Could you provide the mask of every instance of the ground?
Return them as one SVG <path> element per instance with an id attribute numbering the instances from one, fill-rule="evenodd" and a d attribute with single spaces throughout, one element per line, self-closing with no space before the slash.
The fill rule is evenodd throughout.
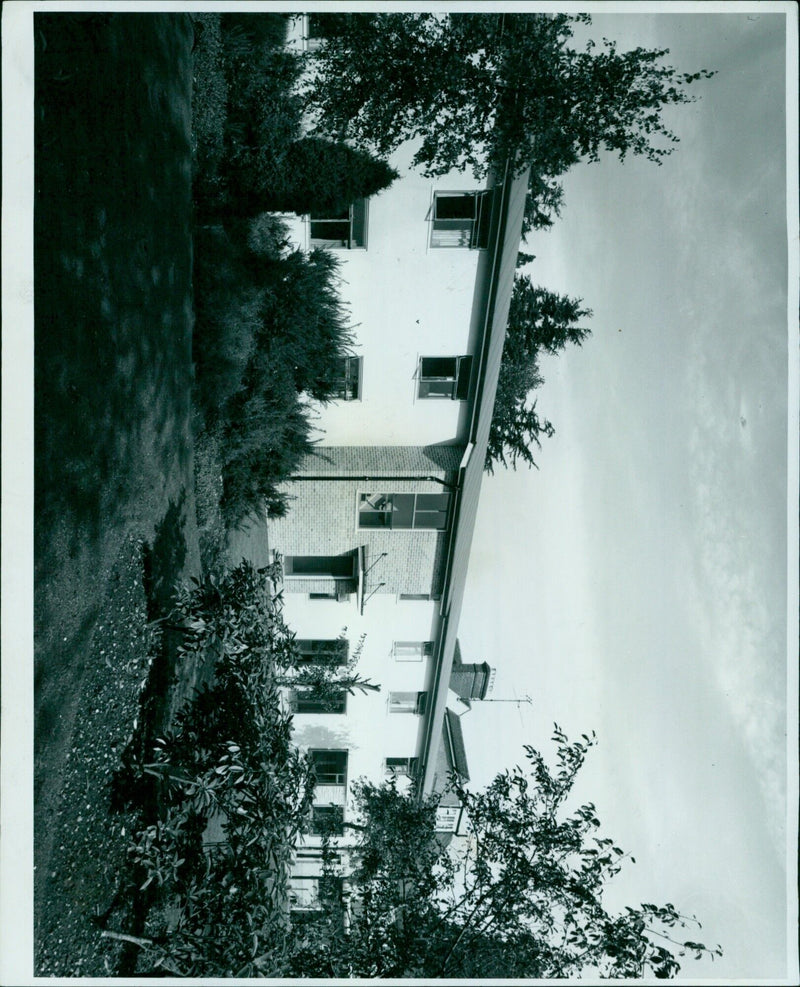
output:
<path id="1" fill-rule="evenodd" d="M 125 850 L 124 815 L 108 824 L 109 781 L 134 724 L 140 691 L 154 651 L 147 610 L 173 576 L 199 570 L 193 487 L 192 392 L 191 85 L 192 24 L 186 15 L 55 15 L 35 14 L 35 520 L 34 543 L 35 581 L 35 898 L 36 972 L 41 975 L 108 975 L 118 962 L 120 942 L 103 936 L 93 919 L 109 907 L 115 891 L 114 855 Z"/>

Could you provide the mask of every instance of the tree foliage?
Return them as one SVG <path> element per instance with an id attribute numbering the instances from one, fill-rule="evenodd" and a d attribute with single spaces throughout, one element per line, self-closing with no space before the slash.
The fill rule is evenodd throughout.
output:
<path id="1" fill-rule="evenodd" d="M 266 210 L 310 214 L 330 218 L 341 215 L 356 199 L 369 197 L 390 186 L 398 174 L 384 161 L 363 150 L 351 147 L 342 141 L 335 142 L 320 137 L 310 136 L 284 144 L 277 149 L 256 137 L 253 144 L 238 143 L 225 168 L 226 188 L 221 207 L 226 215 L 254 216 Z"/>
<path id="2" fill-rule="evenodd" d="M 324 642 L 317 642 L 316 654 L 299 653 L 293 640 L 289 652 L 289 659 L 286 672 L 280 679 L 280 684 L 292 687 L 297 694 L 318 704 L 322 710 L 336 711 L 343 694 L 354 695 L 358 692 L 364 694 L 380 691 L 380 686 L 361 676 L 356 670 L 363 648 L 365 635 L 361 636 L 354 649 L 350 652 L 345 627 L 332 649 Z"/>
<path id="3" fill-rule="evenodd" d="M 339 295 L 339 267 L 335 252 L 317 248 L 307 254 L 299 250 L 288 252 L 288 234 L 284 223 L 266 214 L 251 220 L 229 221 L 229 230 L 218 227 L 198 231 L 195 270 L 196 321 L 193 342 L 198 402 L 208 426 L 218 429 L 222 456 L 223 490 L 222 510 L 227 523 L 233 527 L 250 514 L 280 516 L 287 510 L 287 495 L 280 485 L 298 469 L 303 458 L 314 451 L 312 410 L 299 396 L 304 392 L 322 403 L 336 399 L 343 359 L 352 352 L 353 339 L 348 312 Z"/>
<path id="4" fill-rule="evenodd" d="M 341 903 L 329 902 L 321 909 L 320 923 L 297 934 L 292 975 L 312 975 L 303 962 L 310 952 L 324 959 L 313 975 L 362 977 L 563 978 L 586 974 L 609 978 L 673 977 L 679 970 L 681 957 L 722 954 L 680 934 L 697 919 L 680 913 L 674 906 L 645 903 L 613 914 L 603 905 L 605 887 L 630 857 L 608 837 L 601 837 L 593 803 L 568 808 L 575 779 L 595 738 L 572 742 L 555 727 L 556 761 L 552 768 L 533 747 L 525 747 L 527 766 L 500 773 L 485 791 L 473 792 L 452 780 L 468 821 L 468 838 L 446 849 L 435 833 L 436 799 L 419 800 L 413 792 L 401 793 L 393 780 L 380 786 L 362 785 L 355 792 L 361 818 L 355 868 L 349 879 L 348 924 L 330 918 Z"/>
<path id="5" fill-rule="evenodd" d="M 539 416 L 535 402 L 529 395 L 544 383 L 539 366 L 539 354 L 556 355 L 570 343 L 580 345 L 590 333 L 590 329 L 577 325 L 580 321 L 591 316 L 591 310 L 582 307 L 582 300 L 555 293 L 533 284 L 527 275 L 516 274 L 514 281 L 499 378 L 487 450 L 485 469 L 491 473 L 496 463 L 515 468 L 518 461 L 536 467 L 533 449 L 541 447 L 541 437 L 551 437 L 555 431 L 554 426 L 546 419 Z"/>
<path id="6" fill-rule="evenodd" d="M 422 140 L 413 162 L 431 176 L 469 168 L 480 178 L 488 167 L 502 168 L 509 159 L 520 171 L 531 164 L 535 173 L 551 181 L 579 161 L 597 161 L 604 150 L 620 156 L 641 155 L 658 164 L 679 139 L 662 120 L 663 108 L 692 100 L 686 87 L 713 72 L 681 73 L 663 62 L 669 50 L 638 48 L 622 53 L 611 40 L 589 41 L 580 49 L 573 42 L 575 24 L 590 24 L 590 15 L 504 13 L 476 14 L 388 13 L 337 15 L 322 25 L 327 41 L 311 54 L 316 72 L 305 93 L 321 132 L 368 146 L 384 157 L 412 137 Z"/>
<path id="7" fill-rule="evenodd" d="M 171 617 L 173 633 L 180 632 L 179 659 L 197 668 L 214 659 L 214 678 L 180 709 L 171 728 L 158 739 L 152 750 L 130 754 L 126 792 L 138 790 L 147 779 L 157 788 L 158 817 L 145 819 L 132 835 L 128 853 L 131 880 L 148 912 L 144 931 L 132 940 L 142 948 L 139 970 L 193 977 L 241 977 L 278 974 L 283 967 L 287 926 L 286 886 L 294 842 L 305 825 L 315 788 L 310 760 L 291 743 L 292 717 L 281 708 L 277 678 L 280 660 L 293 636 L 285 625 L 273 592 L 277 569 L 257 570 L 247 561 L 221 577 L 208 576 L 180 589 Z M 219 836 L 209 838 L 208 825 L 216 825 Z"/>

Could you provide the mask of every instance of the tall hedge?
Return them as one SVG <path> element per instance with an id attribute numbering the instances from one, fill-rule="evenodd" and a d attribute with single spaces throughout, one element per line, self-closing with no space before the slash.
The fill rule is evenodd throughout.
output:
<path id="1" fill-rule="evenodd" d="M 369 197 L 390 186 L 399 175 L 388 163 L 366 152 L 341 143 L 314 137 L 307 137 L 288 143 L 284 148 L 272 146 L 246 147 L 230 159 L 227 171 L 227 212 L 236 215 L 255 215 L 264 211 L 281 211 L 332 217 L 344 212 L 356 199 Z"/>

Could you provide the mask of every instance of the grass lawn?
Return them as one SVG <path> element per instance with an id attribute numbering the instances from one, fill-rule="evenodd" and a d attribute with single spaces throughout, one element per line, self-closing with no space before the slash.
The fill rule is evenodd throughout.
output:
<path id="1" fill-rule="evenodd" d="M 163 790 L 137 787 L 132 759 L 151 759 L 154 743 L 179 721 L 176 712 L 214 677 L 215 649 L 178 649 L 186 634 L 169 623 L 152 623 L 172 610 L 174 585 L 203 570 L 218 573 L 248 558 L 257 568 L 269 563 L 265 515 L 237 518 L 239 527 L 226 532 L 223 476 L 232 436 L 218 419 L 204 420 L 195 373 L 204 293 L 202 275 L 220 259 L 194 223 L 198 200 L 216 195 L 229 100 L 227 71 L 277 95 L 279 121 L 294 120 L 289 77 L 247 69 L 241 54 L 256 36 L 264 59 L 279 61 L 284 19 L 205 15 L 36 13 L 35 18 L 35 309 L 34 739 L 35 975 L 109 978 L 147 972 L 140 948 L 132 942 L 165 913 L 154 887 L 141 894 L 127 862 L 135 835 L 164 816 Z M 282 437 L 269 480 L 278 483 L 304 448 L 295 382 L 272 365 L 263 368 L 264 380 L 276 391 L 273 430 Z M 322 311 L 332 309 L 331 271 L 317 259 L 310 290 L 304 258 L 285 261 L 298 283 L 272 304 L 285 303 L 288 339 L 305 339 L 308 317 L 291 315 L 313 288 Z M 261 742 L 293 764 L 284 721 L 273 695 Z M 268 885 L 285 868 L 291 846 L 282 821 L 274 833 L 259 833 L 280 865 L 270 870 Z M 282 927 L 283 889 L 273 887 L 265 928 Z M 320 322 L 341 343 L 347 336 L 337 311 Z M 267 252 L 278 285 L 286 283 L 274 244 Z M 250 234 L 281 239 L 262 218 Z M 264 126 L 280 146 L 285 132 L 270 119 Z M 222 24 L 227 25 L 228 53 L 222 53 Z M 295 370 L 300 361 L 284 342 Z M 235 290 L 238 273 L 226 279 Z M 259 490 L 247 504 L 261 503 Z M 290 418 L 297 433 L 285 432 Z"/>
<path id="2" fill-rule="evenodd" d="M 188 15 L 35 14 L 35 556 L 35 898 L 36 974 L 106 976 L 116 971 L 120 943 L 102 936 L 92 918 L 108 909 L 116 889 L 114 855 L 124 848 L 123 818 L 109 826 L 107 784 L 130 732 L 154 647 L 145 627 L 149 613 L 144 583 L 156 601 L 177 574 L 199 569 L 194 501 L 191 402 L 192 381 L 191 95 L 193 30 Z"/>

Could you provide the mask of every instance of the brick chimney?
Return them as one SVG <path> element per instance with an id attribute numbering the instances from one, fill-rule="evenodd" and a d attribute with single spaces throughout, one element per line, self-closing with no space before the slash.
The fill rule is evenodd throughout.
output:
<path id="1" fill-rule="evenodd" d="M 461 660 L 460 646 L 457 641 L 449 686 L 461 699 L 484 699 L 489 692 L 492 678 L 492 669 L 488 662 L 464 664 Z"/>

